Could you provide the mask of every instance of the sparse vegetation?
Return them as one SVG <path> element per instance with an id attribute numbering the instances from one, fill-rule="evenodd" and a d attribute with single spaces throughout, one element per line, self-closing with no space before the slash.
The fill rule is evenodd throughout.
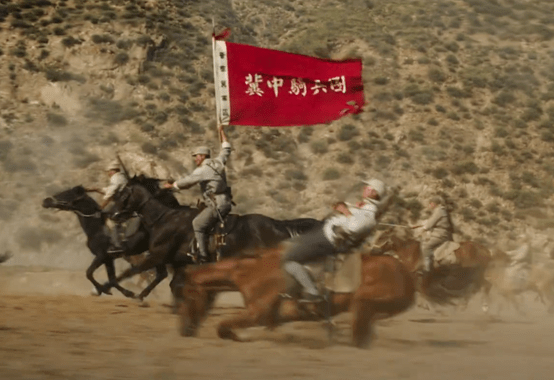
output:
<path id="1" fill-rule="evenodd" d="M 113 38 L 111 36 L 107 35 L 98 35 L 94 34 L 96 35 L 92 35 L 91 40 L 96 44 L 104 44 L 102 43 L 110 44 L 114 44 L 115 42 Z"/>
<path id="2" fill-rule="evenodd" d="M 323 173 L 322 178 L 324 181 L 335 180 L 339 179 L 341 177 L 341 173 L 338 169 L 334 168 L 327 168 Z"/>
<path id="3" fill-rule="evenodd" d="M 121 65 L 119 66 L 126 64 L 129 60 L 129 56 L 127 53 L 123 52 L 120 52 L 115 55 L 113 60 L 115 65 Z"/>
<path id="4" fill-rule="evenodd" d="M 48 114 L 47 112 L 47 118 L 48 124 L 55 127 L 59 127 L 66 126 L 68 122 L 67 123 L 67 119 L 63 115 L 56 113 L 49 112 Z"/>
<path id="5" fill-rule="evenodd" d="M 129 105 L 125 105 L 118 102 L 105 99 L 96 99 L 94 98 L 89 100 L 89 106 L 85 116 L 94 120 L 99 120 L 108 126 L 126 120 L 132 119 L 140 113 L 134 109 Z"/>
<path id="6" fill-rule="evenodd" d="M 314 199 L 322 196 L 325 203 L 332 194 L 319 194 L 318 181 L 331 181 L 322 186 L 333 187 L 353 176 L 364 177 L 376 172 L 389 173 L 410 187 L 417 181 L 442 189 L 452 197 L 457 209 L 455 215 L 474 232 L 519 228 L 515 222 L 531 223 L 539 214 L 534 210 L 551 201 L 550 179 L 554 172 L 554 108 L 549 103 L 554 100 L 554 69 L 548 63 L 554 55 L 548 47 L 554 37 L 554 23 L 549 19 L 547 2 L 488 1 L 436 2 L 413 4 L 380 3 L 366 0 L 349 4 L 348 10 L 323 4 L 310 9 L 310 2 L 286 2 L 277 9 L 275 1 L 264 1 L 248 10 L 249 24 L 242 23 L 247 9 L 239 2 L 231 13 L 223 2 L 215 20 L 236 31 L 232 36 L 237 42 L 330 58 L 362 58 L 364 87 L 367 104 L 362 113 L 322 126 L 291 128 L 228 128 L 234 149 L 229 174 L 244 179 L 244 189 L 255 184 L 270 203 L 259 202 L 252 208 L 287 205 L 287 213 L 300 213 L 291 193 L 305 191 L 307 202 L 305 210 L 313 210 Z M 178 2 L 148 9 L 141 2 L 73 1 L 26 1 L 0 3 L 0 24 L 5 29 L 13 28 L 13 40 L 5 41 L 0 50 L 6 69 L 5 98 L 25 105 L 25 113 L 3 109 L 0 142 L 0 163 L 7 176 L 45 170 L 39 159 L 25 158 L 17 142 L 22 131 L 40 130 L 44 118 L 48 128 L 65 128 L 63 133 L 91 134 L 91 140 L 82 143 L 96 153 L 95 146 L 111 147 L 129 143 L 130 151 L 153 156 L 178 168 L 188 146 L 203 143 L 217 147 L 213 114 L 214 83 L 209 39 L 199 33 L 212 18 L 210 7 L 200 2 Z M 48 107 L 33 105 L 42 93 L 28 94 L 31 81 L 42 87 L 45 77 L 55 89 L 77 99 L 82 109 L 76 114 L 58 99 Z M 101 166 L 98 156 L 83 150 L 69 156 L 68 166 L 93 172 Z M 416 198 L 403 203 L 412 219 L 424 216 Z M 374 21 L 356 18 L 369 9 L 387 28 L 376 28 Z M 100 124 L 111 126 L 109 135 L 93 130 Z M 543 221 L 554 220 L 554 213 L 545 208 Z M 90 120 L 85 129 L 80 126 L 82 114 Z M 271 23 L 256 14 L 261 6 Z M 351 35 L 363 36 L 357 43 L 349 43 Z M 242 197 L 249 202 L 252 195 L 244 190 Z M 80 62 L 94 63 L 85 70 Z M 265 192 L 272 182 L 275 192 Z M 9 148 L 1 143 L 13 140 Z M 86 61 L 93 50 L 96 57 Z M 238 156 L 246 148 L 250 153 Z"/>
<path id="7" fill-rule="evenodd" d="M 338 137 L 340 141 L 347 141 L 353 138 L 354 137 L 359 135 L 359 131 L 358 131 L 357 127 L 351 124 L 345 124 L 347 125 L 343 125 L 338 133 Z"/>
<path id="8" fill-rule="evenodd" d="M 310 145 L 310 147 L 313 153 L 319 154 L 323 154 L 327 152 L 328 150 L 328 143 L 324 140 L 319 140 L 317 141 L 313 141 Z"/>

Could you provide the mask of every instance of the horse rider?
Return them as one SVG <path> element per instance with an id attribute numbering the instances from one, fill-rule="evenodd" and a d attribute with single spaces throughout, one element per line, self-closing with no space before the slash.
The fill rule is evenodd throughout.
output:
<path id="1" fill-rule="evenodd" d="M 192 223 L 194 232 L 198 245 L 198 262 L 205 263 L 209 261 L 207 246 L 207 233 L 214 227 L 218 221 L 222 222 L 231 209 L 232 205 L 232 201 L 231 188 L 228 186 L 225 169 L 226 164 L 231 152 L 231 146 L 227 139 L 222 126 L 219 126 L 220 141 L 222 141 L 221 150 L 217 157 L 211 159 L 211 152 L 209 148 L 205 146 L 198 147 L 192 154 L 194 158 L 197 168 L 189 175 L 179 179 L 172 184 L 168 183 L 163 184 L 165 188 L 184 189 L 188 189 L 196 184 L 200 185 L 204 200 L 207 207 L 200 212 L 195 218 Z"/>
<path id="2" fill-rule="evenodd" d="M 314 283 L 303 264 L 323 259 L 328 256 L 340 253 L 345 253 L 362 244 L 377 224 L 377 218 L 380 213 L 383 199 L 386 195 L 386 186 L 383 181 L 376 179 L 364 181 L 362 200 L 353 205 L 340 202 L 334 205 L 333 208 L 336 214 L 325 220 L 323 226 L 295 238 L 284 256 L 282 263 L 283 269 L 301 284 L 303 289 L 301 302 L 322 302 L 323 298 Z"/>
<path id="3" fill-rule="evenodd" d="M 430 201 L 428 207 L 432 212 L 431 216 L 424 222 L 422 226 L 424 230 L 429 232 L 428 237 L 423 243 L 421 248 L 423 261 L 423 270 L 427 272 L 431 271 L 433 267 L 434 254 L 434 250 L 446 241 L 453 241 L 453 228 L 450 216 L 444 204 L 444 200 L 440 197 L 434 197 Z"/>
<path id="4" fill-rule="evenodd" d="M 113 201 L 114 196 L 127 185 L 128 179 L 126 175 L 122 172 L 120 163 L 115 160 L 110 162 L 106 169 L 109 177 L 110 181 L 107 187 L 103 188 L 100 192 L 104 194 L 102 202 L 100 206 L 103 213 L 107 213 L 111 214 L 114 210 L 115 204 Z M 124 253 L 124 244 L 121 240 L 122 227 L 121 223 L 115 222 L 109 218 L 107 224 L 111 231 L 112 247 L 107 251 L 110 253 Z"/>

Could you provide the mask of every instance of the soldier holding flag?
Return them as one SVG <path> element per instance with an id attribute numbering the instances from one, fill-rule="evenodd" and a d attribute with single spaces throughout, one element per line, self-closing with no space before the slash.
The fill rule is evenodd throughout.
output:
<path id="1" fill-rule="evenodd" d="M 225 165 L 231 153 L 231 146 L 227 139 L 222 126 L 218 127 L 220 139 L 222 142 L 221 151 L 218 156 L 212 159 L 210 150 L 207 146 L 202 146 L 195 149 L 192 155 L 194 158 L 197 168 L 189 175 L 179 179 L 172 184 L 166 182 L 163 187 L 178 189 L 187 189 L 199 183 L 207 207 L 199 213 L 193 221 L 193 227 L 199 250 L 198 255 L 199 262 L 204 263 L 209 261 L 207 249 L 207 234 L 219 220 L 222 222 L 226 215 L 230 212 L 232 205 L 232 199 L 231 190 L 227 183 Z"/>

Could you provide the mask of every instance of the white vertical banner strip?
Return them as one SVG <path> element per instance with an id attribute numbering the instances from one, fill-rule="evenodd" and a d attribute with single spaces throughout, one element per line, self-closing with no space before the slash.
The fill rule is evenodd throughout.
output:
<path id="1" fill-rule="evenodd" d="M 217 40 L 213 39 L 214 84 L 215 86 L 216 104 L 218 120 L 219 125 L 229 125 L 231 112 L 230 103 L 229 87 L 228 66 L 226 43 L 225 41 Z"/>

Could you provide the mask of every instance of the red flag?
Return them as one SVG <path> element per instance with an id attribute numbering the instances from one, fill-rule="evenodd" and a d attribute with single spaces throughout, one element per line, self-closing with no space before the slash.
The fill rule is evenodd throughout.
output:
<path id="1" fill-rule="evenodd" d="M 214 39 L 214 66 L 217 110 L 220 123 L 226 125 L 273 126 L 291 126 L 327 123 L 347 115 L 361 112 L 364 101 L 361 59 L 354 59 L 335 61 L 223 41 Z"/>

